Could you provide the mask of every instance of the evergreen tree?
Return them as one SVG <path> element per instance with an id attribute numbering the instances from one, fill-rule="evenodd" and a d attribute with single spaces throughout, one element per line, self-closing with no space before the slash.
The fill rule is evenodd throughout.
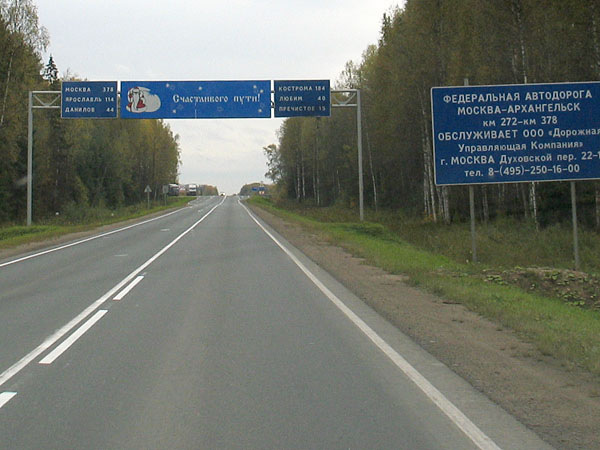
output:
<path id="1" fill-rule="evenodd" d="M 50 55 L 48 62 L 43 71 L 42 78 L 46 80 L 51 86 L 55 84 L 58 80 L 58 70 L 52 55 Z"/>

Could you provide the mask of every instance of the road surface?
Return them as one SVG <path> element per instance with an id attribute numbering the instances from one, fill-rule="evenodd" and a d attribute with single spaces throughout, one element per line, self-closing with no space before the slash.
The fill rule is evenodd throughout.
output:
<path id="1" fill-rule="evenodd" d="M 548 446 L 370 310 L 361 301 L 257 219 L 234 197 L 199 198 L 184 209 L 80 241 L 0 262 L 0 449 L 317 449 L 542 449 Z"/>

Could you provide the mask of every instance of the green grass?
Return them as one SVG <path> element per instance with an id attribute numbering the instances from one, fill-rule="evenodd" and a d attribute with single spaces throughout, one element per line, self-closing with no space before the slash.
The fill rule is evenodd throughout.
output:
<path id="1" fill-rule="evenodd" d="M 478 260 L 481 264 L 494 267 L 511 268 L 517 266 L 530 266 L 564 268 L 574 268 L 574 260 L 571 224 L 559 224 L 537 231 L 533 223 L 525 220 L 501 218 L 487 224 L 476 223 L 476 237 Z M 402 238 L 424 249 L 447 256 L 457 261 L 466 262 L 471 260 L 471 235 L 468 223 L 455 223 L 448 225 L 437 223 L 427 223 L 395 213 L 384 212 L 376 214 L 372 213 L 367 215 L 367 219 L 381 223 Z M 582 270 L 592 273 L 600 273 L 600 236 L 595 232 L 579 228 L 579 245 Z"/>
<path id="2" fill-rule="evenodd" d="M 21 226 L 13 226 L 0 228 L 0 248 L 6 248 L 34 241 L 52 238 L 64 233 L 65 231 L 63 226 L 49 225 L 36 225 L 31 227 Z"/>
<path id="3" fill-rule="evenodd" d="M 381 222 L 358 222 L 353 212 L 340 212 L 341 222 L 336 222 L 337 209 L 296 207 L 288 204 L 281 208 L 264 199 L 250 199 L 251 203 L 284 218 L 299 223 L 315 232 L 319 232 L 332 242 L 340 245 L 368 262 L 391 273 L 408 275 L 410 283 L 451 301 L 459 303 L 504 327 L 512 329 L 537 347 L 543 354 L 553 356 L 569 366 L 578 366 L 600 376 L 600 312 L 570 306 L 561 300 L 531 293 L 514 286 L 486 282 L 483 275 L 489 267 L 499 268 L 517 264 L 526 265 L 537 262 L 560 267 L 570 267 L 569 247 L 561 229 L 552 229 L 537 236 L 534 228 L 501 222 L 479 228 L 479 246 L 485 264 L 467 263 L 470 247 L 470 232 L 467 224 L 446 226 L 420 223 L 388 214 L 380 214 Z M 599 245 L 590 233 L 582 239 L 593 248 Z M 598 269 L 589 257 L 588 267 Z M 548 248 L 537 249 L 540 244 Z"/>
<path id="4" fill-rule="evenodd" d="M 82 208 L 69 210 L 64 214 L 45 221 L 41 224 L 35 224 L 29 227 L 21 225 L 0 226 L 0 249 L 13 247 L 27 243 L 41 241 L 54 238 L 71 233 L 85 231 L 101 226 L 141 217 L 168 209 L 183 206 L 190 201 L 190 197 L 169 198 L 168 205 L 160 204 L 152 205 L 148 210 L 146 202 L 113 210 L 105 208 Z"/>

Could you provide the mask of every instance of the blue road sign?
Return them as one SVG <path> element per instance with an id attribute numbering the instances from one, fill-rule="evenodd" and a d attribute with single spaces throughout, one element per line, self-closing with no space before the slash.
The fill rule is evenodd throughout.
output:
<path id="1" fill-rule="evenodd" d="M 271 81 L 133 81 L 121 82 L 121 118 L 162 118 L 173 119 L 180 118 L 184 119 L 197 118 L 271 118 L 271 112 L 270 99 Z"/>
<path id="2" fill-rule="evenodd" d="M 276 80 L 274 83 L 274 91 L 275 99 L 274 101 L 275 117 L 321 116 L 330 116 L 331 107 L 330 92 L 330 80 L 302 80 L 288 81 Z"/>
<path id="3" fill-rule="evenodd" d="M 117 81 L 111 81 L 107 82 L 99 81 L 63 81 L 61 88 L 61 118 L 117 118 Z"/>
<path id="4" fill-rule="evenodd" d="M 545 181 L 564 181 L 600 178 L 600 83 L 596 82 L 575 83 L 450 87 L 432 88 L 432 105 L 435 172 L 436 184 L 442 185 Z"/>

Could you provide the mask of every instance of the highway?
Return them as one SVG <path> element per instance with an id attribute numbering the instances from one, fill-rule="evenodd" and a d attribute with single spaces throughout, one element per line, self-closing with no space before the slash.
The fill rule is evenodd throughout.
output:
<path id="1" fill-rule="evenodd" d="M 43 251 L 0 260 L 0 449 L 466 449 L 544 449 L 549 447 L 367 307 L 360 300 L 248 211 L 237 197 L 201 197 L 187 207 L 140 223 Z"/>

